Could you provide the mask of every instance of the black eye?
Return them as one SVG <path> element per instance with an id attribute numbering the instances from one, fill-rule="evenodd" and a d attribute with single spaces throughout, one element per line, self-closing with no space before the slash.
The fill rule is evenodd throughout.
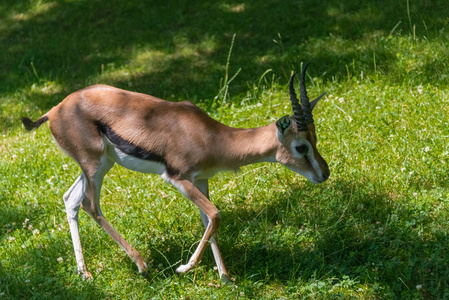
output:
<path id="1" fill-rule="evenodd" d="M 298 153 L 302 154 L 306 154 L 308 152 L 308 148 L 307 145 L 303 144 L 303 145 L 296 146 L 296 148 L 295 148 Z"/>

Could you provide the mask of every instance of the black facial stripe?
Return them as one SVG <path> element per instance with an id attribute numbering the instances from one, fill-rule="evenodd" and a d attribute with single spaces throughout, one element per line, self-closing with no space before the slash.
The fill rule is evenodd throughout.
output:
<path id="1" fill-rule="evenodd" d="M 313 169 L 313 167 L 312 163 L 310 159 L 307 155 L 304 155 L 304 159 L 305 159 L 307 165 Z"/>

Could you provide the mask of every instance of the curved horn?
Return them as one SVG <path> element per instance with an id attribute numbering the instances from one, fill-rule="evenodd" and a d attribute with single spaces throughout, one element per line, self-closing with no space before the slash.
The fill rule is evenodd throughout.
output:
<path id="1" fill-rule="evenodd" d="M 303 68 L 301 75 L 300 82 L 300 93 L 301 105 L 304 115 L 305 122 L 309 124 L 314 122 L 313 118 L 312 109 L 313 109 L 310 104 L 309 97 L 308 98 L 305 82 L 305 76 L 307 68 L 310 62 L 311 61 L 307 62 Z M 317 104 L 315 102 L 313 105 Z"/>
<path id="2" fill-rule="evenodd" d="M 299 131 L 303 131 L 307 130 L 307 123 L 305 119 L 304 118 L 304 114 L 296 94 L 293 84 L 294 78 L 296 74 L 297 73 L 293 73 L 290 79 L 289 84 L 289 89 L 290 99 L 297 126 L 297 130 Z"/>

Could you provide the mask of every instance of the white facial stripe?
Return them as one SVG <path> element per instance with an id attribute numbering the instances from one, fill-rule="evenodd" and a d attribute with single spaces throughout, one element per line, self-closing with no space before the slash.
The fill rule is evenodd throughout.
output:
<path id="1" fill-rule="evenodd" d="M 313 154 L 312 152 L 312 148 L 310 142 L 309 142 L 305 139 L 301 138 L 300 140 L 294 140 L 291 144 L 291 152 L 293 155 L 294 156 L 298 158 L 303 158 L 303 155 L 299 153 L 296 151 L 296 147 L 300 146 L 301 145 L 307 145 L 308 149 L 308 151 L 307 155 L 309 156 Z"/>
<path id="2" fill-rule="evenodd" d="M 296 147 L 302 145 L 306 144 L 308 146 L 308 150 L 307 157 L 310 162 L 314 172 L 308 171 L 292 170 L 304 176 L 310 180 L 310 181 L 315 183 L 317 182 L 315 178 L 318 177 L 322 177 L 323 175 L 321 168 L 316 159 L 311 145 L 310 142 L 305 139 L 301 138 L 300 140 L 296 140 L 292 142 L 291 147 L 291 152 L 295 157 L 299 158 L 303 158 L 305 156 L 301 154 L 300 154 L 296 151 Z M 315 172 L 317 176 L 314 175 Z"/>
<path id="3" fill-rule="evenodd" d="M 305 177 L 310 181 L 313 183 L 320 183 L 316 179 L 313 172 L 309 171 L 305 171 L 298 169 L 295 168 L 290 166 L 287 166 L 289 169 Z"/>
<path id="4" fill-rule="evenodd" d="M 322 171 L 319 164 L 318 163 L 312 151 L 312 155 L 309 155 L 309 161 L 311 162 L 312 166 L 314 169 L 316 173 L 319 177 L 322 177 Z"/>

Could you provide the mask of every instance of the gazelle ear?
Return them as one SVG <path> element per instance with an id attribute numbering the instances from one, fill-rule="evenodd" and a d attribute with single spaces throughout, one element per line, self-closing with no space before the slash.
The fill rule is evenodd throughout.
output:
<path id="1" fill-rule="evenodd" d="M 317 98 L 310 102 L 310 106 L 311 110 L 313 110 L 318 101 L 327 93 L 324 93 L 322 94 L 318 97 Z"/>
<path id="2" fill-rule="evenodd" d="M 276 120 L 276 125 L 280 134 L 283 135 L 284 135 L 285 132 L 291 128 L 291 124 L 292 124 L 290 117 L 290 116 L 287 115 L 281 118 L 277 121 Z"/>

